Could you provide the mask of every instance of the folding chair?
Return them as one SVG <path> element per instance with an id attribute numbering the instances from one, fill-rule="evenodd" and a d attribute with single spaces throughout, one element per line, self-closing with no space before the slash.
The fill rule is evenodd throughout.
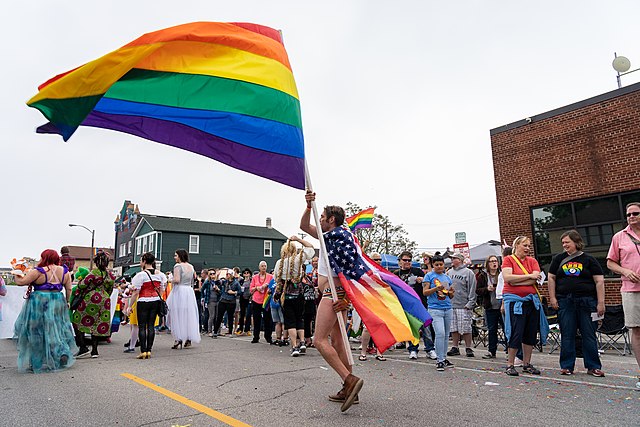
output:
<path id="1" fill-rule="evenodd" d="M 481 344 L 486 348 L 488 344 L 488 329 L 485 324 L 484 315 L 484 308 L 481 306 L 477 306 L 473 309 L 472 316 L 472 342 L 475 349 Z"/>
<path id="2" fill-rule="evenodd" d="M 620 304 L 616 306 L 607 306 L 605 310 L 605 314 L 600 326 L 597 330 L 599 346 L 600 350 L 604 351 L 608 349 L 614 349 L 621 355 L 631 354 L 629 340 L 629 332 L 625 325 L 623 308 Z M 621 352 L 619 345 L 623 344 Z M 622 339 L 624 343 L 618 343 Z"/>

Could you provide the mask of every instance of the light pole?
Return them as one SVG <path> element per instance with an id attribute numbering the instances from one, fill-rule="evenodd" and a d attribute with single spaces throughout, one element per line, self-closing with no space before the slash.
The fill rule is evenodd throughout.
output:
<path id="1" fill-rule="evenodd" d="M 622 86 L 621 80 L 621 76 L 629 74 L 634 72 L 640 70 L 640 68 L 635 69 L 630 71 L 629 70 L 631 66 L 630 61 L 626 57 L 622 56 L 617 56 L 617 52 L 614 52 L 614 59 L 612 63 L 613 68 L 617 73 L 616 77 L 619 90 Z"/>
<path id="2" fill-rule="evenodd" d="M 94 244 L 95 230 L 92 230 L 87 227 L 83 225 L 75 224 L 68 224 L 70 228 L 71 227 L 79 227 L 83 228 L 89 232 L 91 233 L 91 242 L 90 263 L 90 269 L 88 270 L 92 271 L 93 267 L 93 260 Z"/>

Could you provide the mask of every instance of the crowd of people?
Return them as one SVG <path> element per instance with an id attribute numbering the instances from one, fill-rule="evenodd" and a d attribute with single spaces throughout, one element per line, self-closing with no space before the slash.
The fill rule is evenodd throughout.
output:
<path id="1" fill-rule="evenodd" d="M 108 271 L 109 255 L 101 250 L 94 257 L 95 268 L 91 271 L 81 268 L 75 270 L 63 248 L 63 256 L 50 249 L 43 251 L 38 266 L 15 278 L 16 285 L 29 286 L 24 305 L 15 325 L 18 353 L 18 369 L 22 372 L 48 372 L 70 367 L 78 358 L 99 358 L 98 343 L 109 338 L 114 330 L 112 296 L 115 288 L 120 314 L 117 327 L 129 324 L 131 334 L 123 352 L 132 353 L 139 347 L 138 359 L 150 359 L 156 332 L 166 330 L 172 334 L 176 351 L 199 343 L 204 335 L 214 339 L 223 334 L 252 336 L 251 343 L 258 343 L 261 337 L 271 345 L 288 346 L 292 357 L 306 354 L 308 348 L 315 347 L 343 380 L 343 388 L 328 399 L 343 403 L 343 410 L 356 402 L 363 381 L 352 374 L 352 365 L 347 361 L 345 342 L 336 338 L 340 332 L 336 315 L 341 312 L 346 322 L 350 307 L 345 290 L 338 284 L 334 301 L 327 277 L 337 275 L 316 254 L 311 243 L 293 235 L 282 247 L 280 257 L 271 273 L 267 271 L 267 262 L 261 261 L 256 272 L 249 268 L 212 268 L 196 272 L 185 250 L 176 249 L 174 270 L 164 273 L 157 270 L 153 253 L 141 255 L 140 270 L 132 279 L 117 279 Z M 577 231 L 570 230 L 561 235 L 562 252 L 554 257 L 548 272 L 548 301 L 539 294 L 545 276 L 532 253 L 531 239 L 521 235 L 499 256 L 491 255 L 476 273 L 466 266 L 462 253 L 449 254 L 450 268 L 445 267 L 445 259 L 439 252 L 425 259 L 422 268 L 413 267 L 414 254 L 406 250 L 398 256 L 399 268 L 392 272 L 415 291 L 433 319 L 432 325 L 419 329 L 426 357 L 434 360 L 436 370 L 440 372 L 454 366 L 454 356 L 475 357 L 472 340 L 474 314 L 480 306 L 488 336 L 486 359 L 498 358 L 499 330 L 506 340 L 506 375 L 519 376 L 518 366 L 526 374 L 541 375 L 532 360 L 533 347 L 545 341 L 548 331 L 547 314 L 549 309 L 556 310 L 561 332 L 560 371 L 561 375 L 573 375 L 576 368 L 576 334 L 580 332 L 584 366 L 588 375 L 604 377 L 596 337 L 597 320 L 605 313 L 603 268 L 594 257 L 585 252 L 583 239 Z M 627 208 L 628 227 L 614 236 L 608 256 L 608 269 L 621 275 L 624 312 L 634 349 L 640 348 L 640 203 L 632 203 Z M 340 207 L 327 206 L 320 217 L 323 234 L 343 225 L 345 212 Z M 380 361 L 387 360 L 377 348 L 366 327 L 362 323 L 362 349 L 359 360 L 366 361 L 368 350 Z M 301 220 L 301 229 L 316 239 L 321 234 L 310 221 L 311 204 L 315 199 L 315 193 L 306 193 L 307 206 Z M 397 349 L 405 346 L 410 360 L 419 359 L 419 344 L 398 342 Z M 380 253 L 370 253 L 368 258 L 380 263 Z M 0 283 L 0 295 L 7 290 Z"/>

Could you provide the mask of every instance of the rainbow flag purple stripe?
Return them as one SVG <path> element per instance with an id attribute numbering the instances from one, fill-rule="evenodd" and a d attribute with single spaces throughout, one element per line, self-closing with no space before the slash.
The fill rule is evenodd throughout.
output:
<path id="1" fill-rule="evenodd" d="M 287 54 L 278 31 L 257 24 L 196 22 L 149 33 L 110 53 L 68 72 L 58 75 L 41 85 L 38 93 L 26 104 L 39 110 L 50 122 L 38 128 L 36 132 L 60 134 L 66 142 L 80 126 L 91 126 L 127 133 L 202 155 L 239 169 L 300 189 L 304 189 L 304 143 L 299 98 Z"/>

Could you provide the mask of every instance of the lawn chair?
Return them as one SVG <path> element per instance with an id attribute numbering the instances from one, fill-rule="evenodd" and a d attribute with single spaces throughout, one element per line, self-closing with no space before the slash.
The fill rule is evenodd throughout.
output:
<path id="1" fill-rule="evenodd" d="M 472 342 L 475 349 L 481 344 L 486 348 L 488 344 L 488 329 L 485 323 L 484 314 L 484 308 L 481 306 L 476 306 L 472 312 Z"/>
<path id="2" fill-rule="evenodd" d="M 625 324 L 623 307 L 620 305 L 606 307 L 604 317 L 601 324 L 597 330 L 599 346 L 600 350 L 604 351 L 608 349 L 614 349 L 621 355 L 631 354 L 629 342 L 629 332 Z M 618 343 L 622 339 L 624 343 Z M 621 351 L 620 344 L 623 344 Z"/>

